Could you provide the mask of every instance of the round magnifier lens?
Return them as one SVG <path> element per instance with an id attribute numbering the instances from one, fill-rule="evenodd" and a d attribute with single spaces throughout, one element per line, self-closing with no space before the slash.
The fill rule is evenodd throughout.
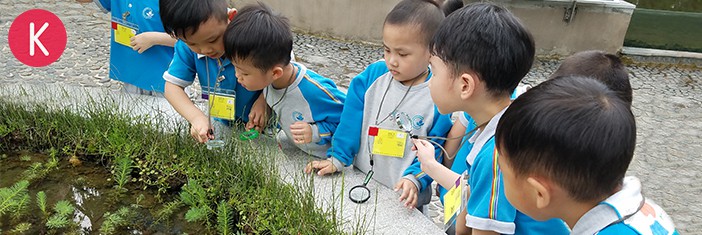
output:
<path id="1" fill-rule="evenodd" d="M 221 148 L 225 145 L 225 142 L 222 140 L 210 140 L 206 142 L 207 149 L 210 150 L 214 149 Z"/>
<path id="2" fill-rule="evenodd" d="M 357 185 L 352 188 L 349 192 L 349 198 L 352 202 L 357 203 L 363 203 L 367 201 L 370 197 L 371 195 L 370 191 L 366 186 L 362 185 Z"/>
<path id="3" fill-rule="evenodd" d="M 401 113 L 397 113 L 395 118 L 399 128 L 404 131 L 411 131 L 413 127 L 412 126 L 412 122 L 410 118 L 406 113 L 400 112 Z"/>

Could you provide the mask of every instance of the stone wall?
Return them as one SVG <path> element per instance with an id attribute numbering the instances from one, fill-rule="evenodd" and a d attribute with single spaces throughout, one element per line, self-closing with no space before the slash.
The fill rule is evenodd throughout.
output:
<path id="1" fill-rule="evenodd" d="M 568 55 L 578 51 L 593 49 L 603 50 L 612 53 L 618 52 L 622 47 L 628 25 L 635 6 L 620 0 L 578 0 L 575 9 L 570 20 L 563 20 L 566 13 L 573 5 L 573 0 L 492 0 L 509 9 L 525 23 L 535 37 L 538 55 Z M 343 39 L 380 43 L 382 39 L 382 26 L 385 16 L 399 0 L 261 0 L 271 7 L 289 18 L 291 23 L 296 29 L 309 33 Z M 246 4 L 255 3 L 257 0 L 239 0 L 234 2 L 234 6 L 240 8 Z M 476 0 L 464 0 L 466 4 Z"/>

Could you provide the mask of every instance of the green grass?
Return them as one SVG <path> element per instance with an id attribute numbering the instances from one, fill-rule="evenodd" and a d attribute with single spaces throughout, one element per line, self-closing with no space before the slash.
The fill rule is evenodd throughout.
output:
<path id="1" fill-rule="evenodd" d="M 170 117 L 149 118 L 145 116 L 128 115 L 126 109 L 113 99 L 106 98 L 102 100 L 91 100 L 89 107 L 80 107 L 76 110 L 58 109 L 45 103 L 21 104 L 7 100 L 0 100 L 0 153 L 23 151 L 42 152 L 55 155 L 63 162 L 75 154 L 82 160 L 100 163 L 109 169 L 119 170 L 114 173 L 126 177 L 130 171 L 134 180 L 124 181 L 118 180 L 118 187 L 129 184 L 143 188 L 154 188 L 165 197 L 177 193 L 191 195 L 194 203 L 164 202 L 163 214 L 172 213 L 172 209 L 183 205 L 196 213 L 206 211 L 205 215 L 192 214 L 195 223 L 205 224 L 211 230 L 206 233 L 231 232 L 236 229 L 248 233 L 299 234 L 338 234 L 343 232 L 333 209 L 316 208 L 310 178 L 298 180 L 297 184 L 284 183 L 278 176 L 278 171 L 274 163 L 278 152 L 277 148 L 241 141 L 233 137 L 223 149 L 215 151 L 207 150 L 205 146 L 194 142 L 188 134 L 188 126 L 182 124 L 162 130 L 158 130 Z M 184 186 L 186 182 L 197 182 L 198 188 L 191 188 Z M 60 225 L 61 219 L 55 218 L 53 225 Z M 131 164 L 126 167 L 127 158 Z M 131 196 L 139 192 L 130 192 Z M 63 150 L 56 154 L 56 149 Z M 63 98 L 58 94 L 57 99 Z"/>
<path id="2" fill-rule="evenodd" d="M 625 46 L 687 51 L 698 52 L 702 52 L 702 13 L 690 13 L 643 9 L 637 9 L 632 16 L 630 24 L 624 42 Z"/>

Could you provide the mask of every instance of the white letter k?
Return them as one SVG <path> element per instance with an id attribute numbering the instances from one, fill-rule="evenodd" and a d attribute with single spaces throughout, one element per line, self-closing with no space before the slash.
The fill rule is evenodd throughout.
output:
<path id="1" fill-rule="evenodd" d="M 29 37 L 30 44 L 29 49 L 30 47 L 30 56 L 34 56 L 34 47 L 35 43 L 41 50 L 46 57 L 50 54 L 39 40 L 39 38 L 47 27 L 50 26 L 48 22 L 44 23 L 40 29 L 35 35 L 34 28 L 34 22 L 30 23 L 30 39 Z"/>

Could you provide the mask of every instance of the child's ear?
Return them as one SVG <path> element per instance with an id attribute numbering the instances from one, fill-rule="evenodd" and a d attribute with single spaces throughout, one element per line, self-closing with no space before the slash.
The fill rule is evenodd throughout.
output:
<path id="1" fill-rule="evenodd" d="M 528 177 L 527 180 L 528 185 L 531 187 L 536 194 L 535 197 L 535 205 L 537 209 L 543 209 L 547 207 L 551 202 L 552 196 L 551 192 L 549 188 L 548 182 L 541 178 Z"/>
<path id="2" fill-rule="evenodd" d="M 460 94 L 460 98 L 464 100 L 465 100 L 472 96 L 472 95 L 475 91 L 476 86 L 478 81 L 477 82 L 477 77 L 470 73 L 463 73 L 459 78 Z"/>
<path id="3" fill-rule="evenodd" d="M 233 20 L 233 19 L 238 12 L 237 9 L 233 8 L 229 8 L 227 14 L 228 12 L 228 23 Z"/>
<path id="4" fill-rule="evenodd" d="M 284 72 L 283 68 L 279 66 L 274 66 L 271 70 L 272 75 L 273 79 L 273 80 L 277 80 L 279 78 L 283 76 L 283 72 Z"/>

